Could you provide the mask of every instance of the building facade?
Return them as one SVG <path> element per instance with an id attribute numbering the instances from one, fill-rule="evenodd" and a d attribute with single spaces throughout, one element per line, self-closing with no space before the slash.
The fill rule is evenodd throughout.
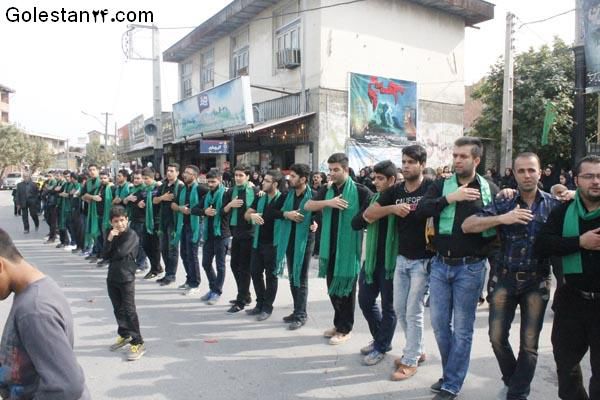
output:
<path id="1" fill-rule="evenodd" d="M 10 123 L 10 95 L 15 92 L 14 90 L 1 84 L 0 85 L 0 123 Z"/>
<path id="2" fill-rule="evenodd" d="M 427 147 L 431 166 L 447 164 L 453 141 L 463 134 L 464 80 L 464 31 L 467 27 L 493 18 L 493 5 L 481 0 L 462 1 L 446 0 L 371 0 L 336 6 L 321 0 L 235 0 L 162 53 L 164 61 L 179 63 L 179 97 L 182 101 L 237 77 L 248 75 L 250 80 L 254 124 L 182 138 L 176 136 L 166 155 L 191 160 L 193 155 L 202 163 L 203 158 L 194 142 L 211 139 L 230 141 L 231 154 L 227 158 L 263 169 L 274 166 L 285 168 L 295 162 L 306 162 L 315 169 L 325 170 L 327 157 L 334 152 L 346 151 L 353 142 L 349 132 L 349 77 L 351 73 L 416 82 L 418 96 L 416 141 Z M 211 164 L 225 160 L 226 155 L 219 155 Z"/>

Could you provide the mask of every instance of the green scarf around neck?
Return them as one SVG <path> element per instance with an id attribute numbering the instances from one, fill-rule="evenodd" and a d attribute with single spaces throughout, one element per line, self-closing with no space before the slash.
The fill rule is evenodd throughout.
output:
<path id="1" fill-rule="evenodd" d="M 452 203 L 444 208 L 440 215 L 439 224 L 439 234 L 444 235 L 451 235 L 453 230 L 456 208 L 456 202 Z M 478 174 L 476 174 L 476 178 L 479 182 L 482 201 L 483 205 L 486 206 L 492 201 L 491 191 L 490 186 L 487 180 Z M 457 191 L 459 187 L 458 182 L 458 176 L 455 174 L 444 181 L 443 190 L 443 196 L 446 196 Z M 496 230 L 494 227 L 483 232 L 482 236 L 486 238 L 492 237 L 496 235 Z"/>
<path id="2" fill-rule="evenodd" d="M 277 276 L 282 275 L 286 258 L 286 254 L 292 229 L 295 227 L 294 255 L 292 269 L 292 274 L 288 277 L 294 287 L 300 287 L 301 273 L 312 220 L 312 213 L 308 211 L 304 211 L 304 206 L 306 202 L 312 199 L 312 190 L 307 186 L 305 190 L 304 195 L 299 205 L 299 210 L 303 213 L 304 219 L 299 224 L 287 219 L 281 219 L 276 222 L 276 233 L 277 249 L 276 268 L 275 272 Z M 282 212 L 293 211 L 294 200 L 295 196 L 295 190 L 289 190 L 282 208 Z"/>
<path id="3" fill-rule="evenodd" d="M 360 269 L 361 247 L 361 232 L 353 230 L 351 226 L 352 218 L 359 212 L 359 201 L 357 188 L 354 180 L 347 178 L 341 197 L 348 202 L 348 208 L 344 210 L 339 210 L 339 216 L 337 230 L 337 248 L 333 276 L 329 289 L 329 295 L 343 297 L 349 295 L 353 289 L 355 281 Z M 323 211 L 321 240 L 320 247 L 319 277 L 326 278 L 329 264 L 332 220 L 333 209 L 327 206 Z M 327 190 L 325 199 L 330 201 L 334 196 L 333 186 Z"/>
<path id="4" fill-rule="evenodd" d="M 59 208 L 59 217 L 58 226 L 60 230 L 66 230 L 67 221 L 69 220 L 71 212 L 71 202 L 70 198 L 60 197 L 59 196 L 57 204 Z M 65 183 L 63 186 L 63 192 L 69 194 L 72 187 L 72 183 Z"/>
<path id="5" fill-rule="evenodd" d="M 275 201 L 281 196 L 281 192 L 277 191 L 273 197 L 271 198 L 266 194 L 261 197 L 258 201 L 257 208 L 257 213 L 263 216 L 265 207 L 273 201 Z M 254 225 L 253 249 L 258 249 L 258 244 L 261 225 Z M 274 244 L 276 244 L 277 231 L 274 235 Z"/>
<path id="6" fill-rule="evenodd" d="M 223 205 L 223 196 L 225 192 L 224 186 L 221 183 L 214 192 L 212 191 L 205 195 L 204 202 L 204 209 L 211 207 L 215 209 L 216 213 L 214 217 L 208 217 L 203 226 L 203 235 L 207 240 L 209 236 L 208 228 L 209 230 L 209 222 L 208 218 L 213 218 L 213 233 L 214 237 L 221 237 L 221 213 Z"/>
<path id="7" fill-rule="evenodd" d="M 98 221 L 97 202 L 92 199 L 89 203 L 87 219 L 85 238 L 85 246 L 87 247 L 93 243 L 99 235 L 100 233 Z M 100 187 L 100 181 L 98 177 L 93 179 L 89 179 L 86 183 L 86 193 L 90 195 L 96 195 Z"/>
<path id="8" fill-rule="evenodd" d="M 104 209 L 102 226 L 106 229 L 111 228 L 110 211 L 112 207 L 113 196 L 112 187 L 107 184 L 104 189 Z"/>
<path id="9" fill-rule="evenodd" d="M 156 186 L 155 182 L 150 185 L 144 186 L 144 190 L 146 195 L 145 200 L 145 224 L 146 232 L 151 235 L 155 235 L 154 229 L 155 225 L 154 220 L 154 214 L 153 196 L 152 194 Z"/>
<path id="10" fill-rule="evenodd" d="M 238 199 L 238 194 L 241 190 L 245 192 L 244 206 L 245 205 L 247 209 L 253 203 L 255 198 L 255 194 L 253 188 L 248 185 L 250 184 L 246 183 L 243 185 L 234 187 L 232 193 L 232 200 Z M 230 220 L 230 226 L 237 226 L 238 222 L 238 215 L 242 207 L 232 210 L 232 214 Z"/>
<path id="11" fill-rule="evenodd" d="M 117 197 L 121 199 L 121 200 L 128 196 L 130 193 L 130 186 L 128 182 L 125 182 L 125 183 L 116 187 L 115 192 L 115 197 Z"/>
<path id="12" fill-rule="evenodd" d="M 387 217 L 387 229 L 386 237 L 381 239 L 386 241 L 385 248 L 385 258 L 384 262 L 385 274 L 385 279 L 389 280 L 393 279 L 396 264 L 396 260 L 398 253 L 399 239 L 396 227 L 396 216 L 392 214 Z M 377 261 L 377 250 L 379 238 L 379 220 L 368 225 L 367 230 L 365 262 L 365 279 L 368 284 L 372 284 Z M 380 193 L 377 193 L 372 199 L 370 205 L 374 204 L 380 197 Z"/>
<path id="13" fill-rule="evenodd" d="M 579 189 L 577 189 L 574 200 L 569 205 L 566 212 L 563 224 L 563 229 L 562 236 L 566 238 L 569 237 L 579 237 L 581 234 L 579 220 L 582 219 L 586 221 L 598 218 L 600 217 L 600 208 L 591 212 L 586 211 L 582 201 Z M 562 267 L 564 274 L 580 274 L 583 272 L 581 252 L 579 251 L 562 257 L 563 264 Z"/>
<path id="14" fill-rule="evenodd" d="M 47 181 L 46 188 L 48 190 L 53 190 L 57 183 L 56 179 L 52 179 Z"/>
<path id="15" fill-rule="evenodd" d="M 176 245 L 180 241 L 182 229 L 183 229 L 184 217 L 183 213 L 177 211 L 176 220 L 176 229 L 174 237 L 171 242 L 172 245 Z M 190 221 L 193 233 L 192 242 L 194 243 L 198 243 L 200 236 L 200 216 L 190 214 Z M 190 188 L 191 192 L 188 207 L 191 209 L 199 205 L 198 189 L 198 185 L 195 181 Z M 186 184 L 179 192 L 178 205 L 181 206 L 186 206 L 185 202 L 188 188 Z"/>

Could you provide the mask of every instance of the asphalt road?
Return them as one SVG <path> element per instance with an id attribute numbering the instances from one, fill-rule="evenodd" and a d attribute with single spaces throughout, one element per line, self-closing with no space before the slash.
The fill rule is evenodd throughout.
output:
<path id="1" fill-rule="evenodd" d="M 393 349 L 380 364 L 370 367 L 362 366 L 359 349 L 371 340 L 366 323 L 357 305 L 355 327 L 352 339 L 341 346 L 329 346 L 321 333 L 332 326 L 333 311 L 326 293 L 325 281 L 316 277 L 316 264 L 312 267 L 309 285 L 309 319 L 305 327 L 297 331 L 288 331 L 280 319 L 292 311 L 288 279 L 280 279 L 274 313 L 270 319 L 259 323 L 243 313 L 231 316 L 226 314 L 227 300 L 235 296 L 235 284 L 228 267 L 224 291 L 220 305 L 210 306 L 201 303 L 198 298 L 182 296 L 176 286 L 161 288 L 154 282 L 137 279 L 136 301 L 147 352 L 138 362 L 126 362 L 124 353 L 113 353 L 107 349 L 116 337 L 116 325 L 105 287 L 106 268 L 97 268 L 77 256 L 42 242 L 49 229 L 43 220 L 39 232 L 24 235 L 20 217 L 13 217 L 11 193 L 3 190 L 0 194 L 0 227 L 8 231 L 27 260 L 58 282 L 70 302 L 75 322 L 75 351 L 86 375 L 87 384 L 94 399 L 355 399 L 429 399 L 433 396 L 427 388 L 441 376 L 441 364 L 427 312 L 425 337 L 428 360 L 412 379 L 402 382 L 390 382 L 389 377 L 393 369 L 393 360 L 401 355 L 404 339 L 399 327 L 393 342 Z M 478 309 L 469 374 L 459 398 L 466 400 L 499 399 L 506 398 L 499 372 L 487 335 L 488 308 L 485 304 Z M 537 400 L 557 399 L 557 382 L 550 340 L 552 311 L 548 308 L 540 342 L 538 365 L 530 399 Z M 5 320 L 12 302 L 11 297 L 0 304 L 0 322 Z M 517 311 L 511 340 L 517 347 L 520 315 Z M 589 360 L 587 356 L 583 363 L 585 383 L 589 381 Z M 178 270 L 177 286 L 185 280 L 181 263 Z M 201 293 L 209 289 L 202 271 Z"/>

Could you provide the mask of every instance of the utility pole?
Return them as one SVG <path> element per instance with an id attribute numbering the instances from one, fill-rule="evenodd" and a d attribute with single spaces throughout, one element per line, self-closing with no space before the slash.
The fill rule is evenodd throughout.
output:
<path id="1" fill-rule="evenodd" d="M 581 158 L 585 156 L 586 152 L 585 119 L 585 100 L 586 70 L 584 45 L 583 14 L 583 0 L 576 0 L 575 25 L 575 44 L 573 48 L 575 59 L 575 100 L 574 104 L 575 124 L 574 130 L 572 134 L 572 161 L 573 165 Z"/>
<path id="2" fill-rule="evenodd" d="M 500 170 L 504 170 L 507 168 L 511 168 L 512 164 L 513 134 L 513 101 L 514 69 L 514 44 L 515 22 L 515 15 L 508 11 L 506 18 L 506 25 L 504 67 L 502 123 L 501 128 L 501 157 Z"/>
<path id="3" fill-rule="evenodd" d="M 113 115 L 111 113 L 105 112 L 104 113 L 100 113 L 105 116 L 105 121 L 104 138 L 104 142 L 106 151 L 108 151 L 108 145 L 109 147 L 108 140 L 108 119 L 109 115 Z"/>
<path id="4" fill-rule="evenodd" d="M 70 158 L 69 145 L 69 138 L 67 138 L 66 141 L 66 170 L 70 170 L 69 163 Z"/>

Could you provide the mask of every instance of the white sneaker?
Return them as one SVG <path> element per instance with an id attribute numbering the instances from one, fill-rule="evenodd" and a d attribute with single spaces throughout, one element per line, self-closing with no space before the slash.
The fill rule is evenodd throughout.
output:
<path id="1" fill-rule="evenodd" d="M 74 245 L 69 245 L 64 247 L 63 246 L 63 250 L 67 251 L 71 251 L 77 247 Z"/>
<path id="2" fill-rule="evenodd" d="M 192 288 L 191 287 L 187 289 L 182 293 L 182 295 L 187 296 L 191 296 L 196 295 L 200 293 L 200 289 L 198 287 Z"/>

